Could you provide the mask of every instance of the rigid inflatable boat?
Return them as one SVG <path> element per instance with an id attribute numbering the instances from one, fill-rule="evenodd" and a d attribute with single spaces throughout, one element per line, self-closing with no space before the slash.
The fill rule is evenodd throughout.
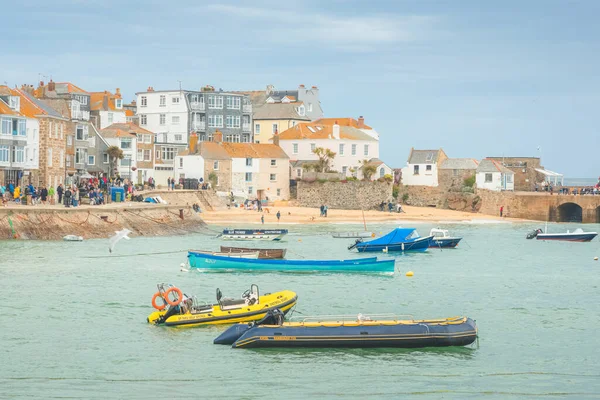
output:
<path id="1" fill-rule="evenodd" d="M 376 316 L 368 317 L 360 314 L 351 318 L 345 317 L 325 317 L 321 319 L 310 318 L 299 321 L 284 322 L 284 313 L 278 310 L 273 310 L 261 321 L 249 324 L 238 324 L 231 327 L 214 340 L 214 344 L 231 344 L 233 348 L 286 347 L 398 347 L 406 348 L 464 346 L 474 343 L 477 337 L 477 328 L 474 320 L 466 317 L 459 317 L 431 320 L 400 319 L 394 316 Z"/>
<path id="2" fill-rule="evenodd" d="M 216 291 L 217 304 L 208 304 L 198 301 L 195 296 L 190 297 L 182 293 L 180 289 L 172 285 L 159 284 L 157 293 L 153 296 L 152 304 L 157 310 L 148 316 L 147 321 L 152 324 L 176 327 L 190 327 L 211 324 L 229 324 L 256 321 L 264 318 L 269 311 L 276 309 L 285 315 L 297 302 L 297 294 L 291 291 L 283 291 L 261 295 L 257 285 L 252 284 L 250 288 L 242 294 L 241 299 L 224 298 L 220 290 Z"/>

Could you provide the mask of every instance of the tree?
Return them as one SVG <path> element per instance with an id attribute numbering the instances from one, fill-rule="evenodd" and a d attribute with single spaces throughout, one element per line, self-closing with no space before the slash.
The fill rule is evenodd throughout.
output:
<path id="1" fill-rule="evenodd" d="M 109 157 L 109 166 L 110 170 L 109 173 L 109 177 L 112 177 L 114 168 L 115 168 L 117 159 L 123 159 L 124 155 L 122 149 L 117 146 L 111 146 L 107 148 L 107 153 Z"/>
<path id="2" fill-rule="evenodd" d="M 307 172 L 313 171 L 316 170 L 317 166 L 316 163 L 304 163 L 302 166 L 303 170 Z"/>
<path id="3" fill-rule="evenodd" d="M 365 159 L 366 160 L 364 160 L 360 162 L 361 166 L 360 168 L 362 172 L 364 180 L 368 180 L 370 181 L 372 176 L 376 173 L 377 169 L 378 168 L 374 165 L 369 163 L 369 161 Z"/>
<path id="4" fill-rule="evenodd" d="M 326 148 L 318 147 L 312 152 L 320 158 L 317 162 L 315 170 L 318 172 L 330 172 L 330 162 L 336 157 L 336 153 Z"/>

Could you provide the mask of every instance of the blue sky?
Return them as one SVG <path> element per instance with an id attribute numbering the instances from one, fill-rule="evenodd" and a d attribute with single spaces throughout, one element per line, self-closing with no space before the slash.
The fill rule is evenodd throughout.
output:
<path id="1" fill-rule="evenodd" d="M 597 109 L 600 102 L 600 43 L 600 1 L 480 1 L 420 0 L 364 1 L 342 0 L 289 2 L 264 0 L 223 2 L 198 0 L 188 1 L 29 0 L 4 4 L 0 44 L 3 53 L 0 80 L 12 85 L 37 82 L 40 74 L 58 81 L 70 81 L 91 92 L 120 87 L 127 101 L 150 85 L 157 89 L 177 88 L 181 80 L 184 88 L 197 89 L 206 84 L 227 90 L 263 89 L 269 83 L 280 89 L 294 89 L 299 84 L 319 86 L 323 108 L 327 117 L 363 116 L 381 135 L 381 158 L 394 168 L 404 166 L 411 146 L 418 148 L 443 148 L 450 157 L 521 156 L 542 156 L 543 166 L 571 177 L 599 177 Z"/>

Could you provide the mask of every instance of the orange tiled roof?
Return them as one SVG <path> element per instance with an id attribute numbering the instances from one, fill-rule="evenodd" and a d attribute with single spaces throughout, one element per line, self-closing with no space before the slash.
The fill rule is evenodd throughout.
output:
<path id="1" fill-rule="evenodd" d="M 223 142 L 221 145 L 229 155 L 233 158 L 289 158 L 285 152 L 280 147 L 273 144 L 236 143 L 228 142 Z"/>
<path id="2" fill-rule="evenodd" d="M 0 114 L 5 115 L 20 115 L 20 114 L 11 109 L 8 105 L 9 104 L 4 103 L 4 101 L 0 100 Z"/>
<path id="3" fill-rule="evenodd" d="M 69 82 L 56 82 L 57 85 L 61 84 L 62 85 L 66 85 L 69 93 L 88 93 L 88 92 Z"/>
<path id="4" fill-rule="evenodd" d="M 313 122 L 311 123 L 301 123 L 280 133 L 279 136 L 280 140 L 328 139 L 333 137 L 333 125 L 324 125 Z M 340 139 L 353 140 L 377 140 L 358 129 L 354 127 L 340 125 Z"/>
<path id="5" fill-rule="evenodd" d="M 125 115 L 129 117 L 133 116 L 135 115 L 133 111 L 128 109 L 125 110 Z"/>
<path id="6" fill-rule="evenodd" d="M 316 124 L 327 125 L 332 125 L 336 123 L 341 126 L 347 126 L 356 128 L 360 128 L 357 120 L 353 118 L 322 118 L 313 122 Z M 363 129 L 372 129 L 369 125 L 364 125 Z"/>
<path id="7" fill-rule="evenodd" d="M 114 94 L 108 91 L 104 92 L 90 92 L 90 111 L 108 111 L 108 110 L 115 111 L 117 110 L 115 104 L 115 99 L 121 99 L 121 94 Z M 107 109 L 105 110 L 103 102 L 104 96 L 107 96 Z"/>
<path id="8" fill-rule="evenodd" d="M 103 137 L 109 138 L 120 137 L 128 137 L 132 135 L 141 134 L 150 134 L 154 135 L 154 133 L 145 129 L 131 122 L 125 123 L 116 123 L 109 126 L 99 131 Z"/>

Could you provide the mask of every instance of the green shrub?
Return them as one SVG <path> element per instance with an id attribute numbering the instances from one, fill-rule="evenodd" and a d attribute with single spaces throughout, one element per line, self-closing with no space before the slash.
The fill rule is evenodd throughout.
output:
<path id="1" fill-rule="evenodd" d="M 327 182 L 329 180 L 325 179 L 317 179 L 317 182 L 322 184 L 323 183 Z"/>
<path id="2" fill-rule="evenodd" d="M 463 182 L 464 182 L 464 186 L 467 187 L 472 188 L 475 184 L 476 179 L 475 175 L 472 175 L 472 176 L 465 178 Z"/>
<path id="3" fill-rule="evenodd" d="M 347 178 L 347 181 L 357 181 L 358 179 L 358 178 L 354 176 L 351 176 Z"/>
<path id="4" fill-rule="evenodd" d="M 402 199 L 403 203 L 406 203 L 409 197 L 409 194 L 407 193 L 405 193 L 402 195 Z"/>
<path id="5" fill-rule="evenodd" d="M 398 198 L 399 190 L 399 185 L 393 185 L 392 194 L 393 198 L 397 199 Z"/>

